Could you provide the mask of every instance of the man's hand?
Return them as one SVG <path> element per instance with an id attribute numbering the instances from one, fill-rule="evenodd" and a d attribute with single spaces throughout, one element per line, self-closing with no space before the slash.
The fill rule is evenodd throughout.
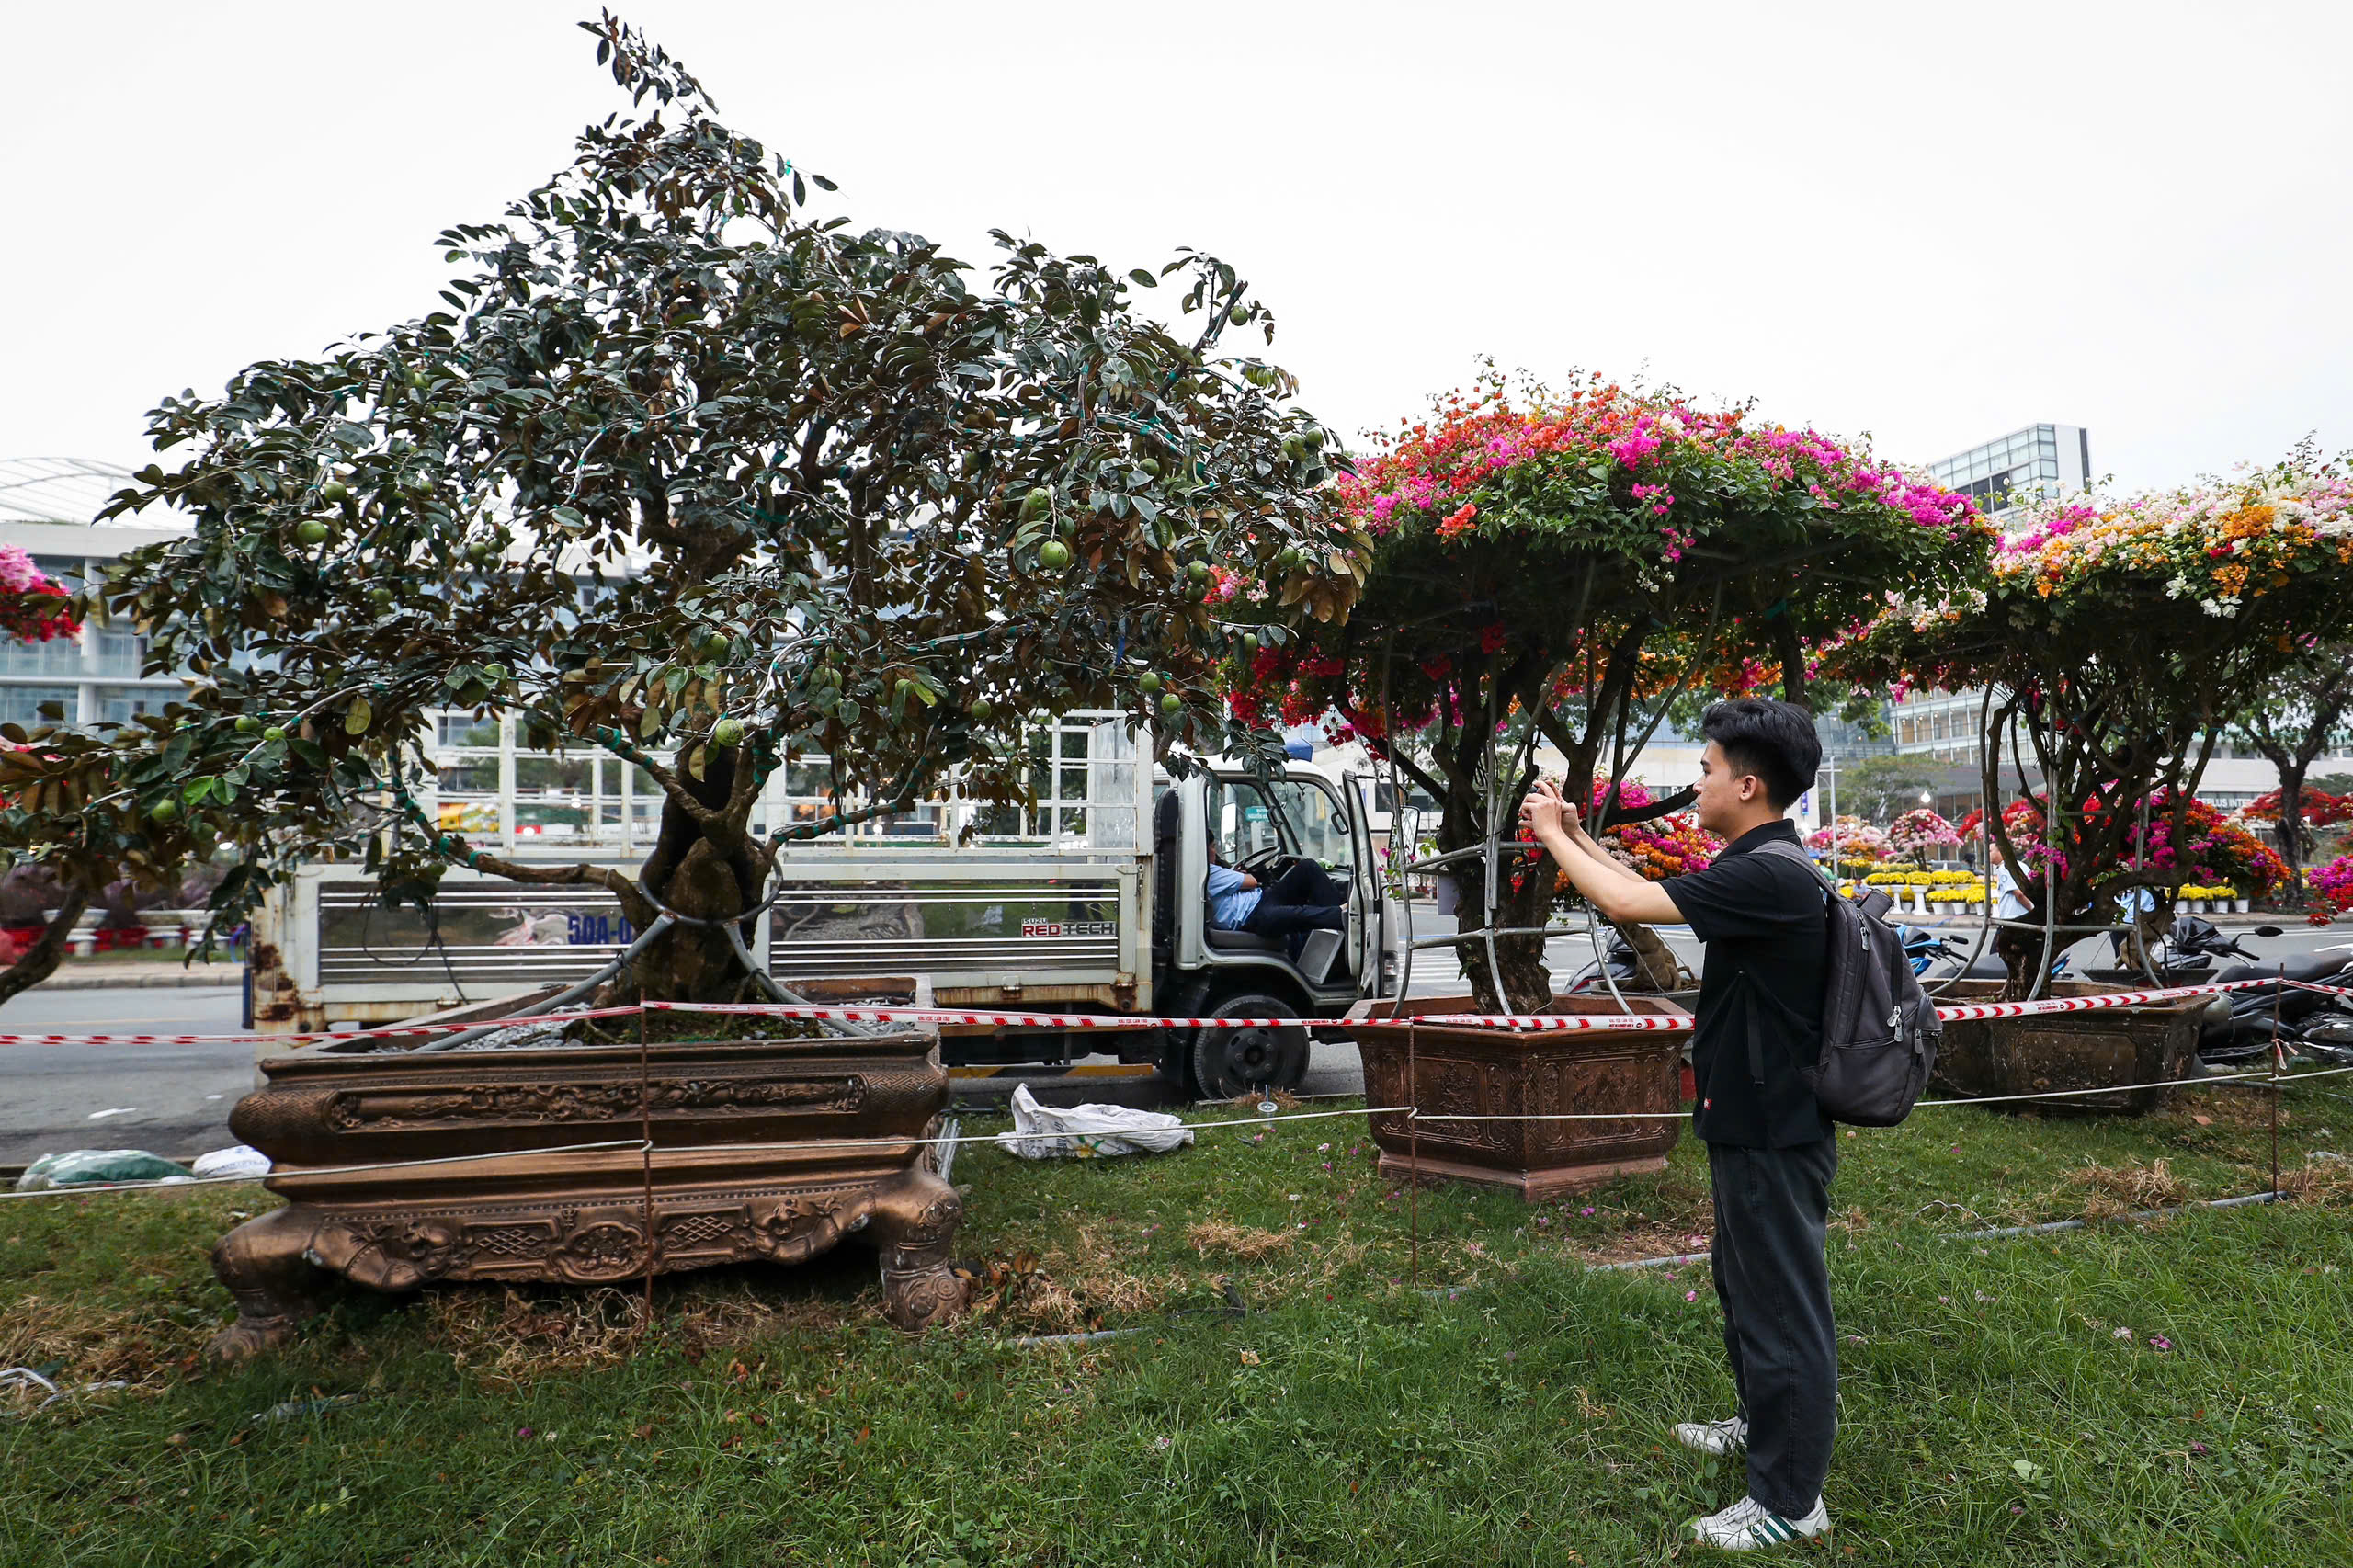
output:
<path id="1" fill-rule="evenodd" d="M 1550 779 L 1540 778 L 1535 790 L 1524 799 L 1519 812 L 1519 824 L 1526 832 L 1540 840 L 1548 830 L 1555 830 L 1574 838 L 1580 825 L 1577 808 L 1562 798 L 1556 785 Z"/>

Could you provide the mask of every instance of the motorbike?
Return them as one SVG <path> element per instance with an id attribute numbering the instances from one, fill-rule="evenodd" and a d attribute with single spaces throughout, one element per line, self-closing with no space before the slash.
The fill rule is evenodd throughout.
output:
<path id="1" fill-rule="evenodd" d="M 2303 984 L 2346 984 L 2353 980 L 2353 944 L 2344 944 L 2273 960 L 2262 960 L 2230 943 L 2224 949 L 2242 959 L 2186 983 L 2268 981 L 2216 996 L 2200 1024 L 2200 1060 L 2212 1066 L 2235 1066 L 2260 1060 L 2276 1049 L 2335 1065 L 2353 1065 L 2353 998 L 2304 988 Z"/>
<path id="2" fill-rule="evenodd" d="M 1989 942 L 1971 960 L 1971 945 L 1958 942 L 1935 931 L 1898 924 L 1894 926 L 1915 975 L 1932 986 L 1953 979 L 2006 981 L 2008 971 Z M 2070 955 L 2063 950 L 2053 961 L 2050 977 L 2054 980 L 2070 978 Z"/>

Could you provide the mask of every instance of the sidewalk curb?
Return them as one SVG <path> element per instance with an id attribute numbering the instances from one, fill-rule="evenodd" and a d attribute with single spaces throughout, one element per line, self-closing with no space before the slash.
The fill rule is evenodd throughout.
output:
<path id="1" fill-rule="evenodd" d="M 154 973 L 137 971 L 119 973 L 62 971 L 39 983 L 33 990 L 70 990 L 178 988 L 238 989 L 244 983 L 243 966 L 232 966 L 212 973 L 201 969 L 188 970 L 172 969 Z"/>

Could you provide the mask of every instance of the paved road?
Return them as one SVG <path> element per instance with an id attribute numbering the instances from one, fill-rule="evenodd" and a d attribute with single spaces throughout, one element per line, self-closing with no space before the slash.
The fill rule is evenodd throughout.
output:
<path id="1" fill-rule="evenodd" d="M 44 1153 L 80 1148 L 141 1148 L 170 1157 L 186 1158 L 234 1142 L 224 1125 L 228 1109 L 254 1083 L 252 1046 L 52 1046 L 0 1044 L 0 1165 L 25 1165 Z M 0 1007 L 0 1032 L 228 1032 L 239 1028 L 242 997 L 238 988 L 141 989 L 32 991 Z"/>

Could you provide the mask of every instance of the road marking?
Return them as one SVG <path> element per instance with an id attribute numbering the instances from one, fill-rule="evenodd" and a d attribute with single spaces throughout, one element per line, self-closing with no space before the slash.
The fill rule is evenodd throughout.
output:
<path id="1" fill-rule="evenodd" d="M 129 1107 L 109 1108 L 89 1113 L 87 1119 L 97 1120 L 122 1115 L 135 1113 L 139 1108 Z"/>

